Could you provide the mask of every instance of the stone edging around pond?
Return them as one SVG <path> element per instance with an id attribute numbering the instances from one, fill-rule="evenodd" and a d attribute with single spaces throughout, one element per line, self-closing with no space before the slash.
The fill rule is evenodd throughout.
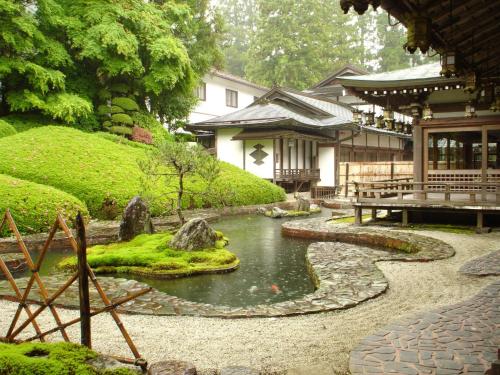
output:
<path id="1" fill-rule="evenodd" d="M 325 224 L 325 219 L 318 218 L 284 223 L 282 228 L 293 228 L 296 235 L 298 230 L 316 232 L 318 239 L 329 239 L 326 233 L 333 233 L 337 236 L 342 235 L 344 239 L 351 240 L 358 235 L 367 244 L 380 246 L 384 237 L 384 244 L 390 247 L 405 246 L 420 250 L 414 253 L 407 253 L 379 250 L 361 246 L 358 240 L 356 245 L 340 242 L 332 242 L 314 243 L 309 246 L 307 253 L 307 260 L 318 290 L 299 299 L 267 305 L 260 305 L 243 308 L 228 307 L 192 302 L 155 290 L 123 306 L 121 311 L 138 314 L 167 315 L 179 315 L 230 318 L 269 317 L 290 316 L 349 308 L 383 293 L 388 288 L 388 283 L 381 271 L 376 266 L 374 262 L 388 260 L 413 261 L 427 261 L 447 258 L 454 255 L 454 249 L 449 245 L 439 240 L 414 234 L 381 229 L 376 232 L 353 226 Z M 101 284 L 112 299 L 123 296 L 146 287 L 146 284 L 131 280 L 100 277 Z M 74 284 L 58 301 L 64 306 L 76 308 L 78 304 L 78 290 Z M 67 280 L 67 275 L 55 275 L 44 279 L 51 295 Z M 9 285 L 4 281 L 0 281 L 0 296 L 12 295 Z M 91 301 L 99 301 L 96 293 L 91 287 Z M 95 308 L 102 305 L 96 302 Z M 308 238 L 317 238 L 310 234 Z M 31 295 L 38 295 L 34 290 Z M 307 229 L 312 225 L 314 229 Z"/>

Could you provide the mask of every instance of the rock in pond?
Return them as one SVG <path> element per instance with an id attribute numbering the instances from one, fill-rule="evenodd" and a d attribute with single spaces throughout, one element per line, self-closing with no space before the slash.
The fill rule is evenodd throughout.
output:
<path id="1" fill-rule="evenodd" d="M 190 251 L 193 250 L 208 248 L 213 248 L 217 239 L 217 233 L 208 225 L 207 221 L 201 218 L 195 218 L 190 220 L 182 226 L 172 239 L 169 244 L 170 247 L 177 249 Z"/>
<path id="2" fill-rule="evenodd" d="M 148 375 L 196 375 L 197 373 L 196 369 L 194 365 L 190 363 L 182 361 L 175 361 L 164 361 L 155 363 L 151 365 L 148 371 Z"/>
<path id="3" fill-rule="evenodd" d="M 288 212 L 285 210 L 283 210 L 278 207 L 273 207 L 270 216 L 273 218 L 281 218 L 287 216 L 288 216 Z"/>
<path id="4" fill-rule="evenodd" d="M 310 210 L 310 202 L 309 200 L 302 197 L 298 197 L 297 200 L 297 211 L 305 212 L 309 212 Z"/>
<path id="5" fill-rule="evenodd" d="M 138 196 L 136 196 L 130 200 L 124 211 L 122 220 L 120 224 L 119 235 L 119 241 L 128 241 L 140 234 L 146 233 L 150 234 L 154 232 L 154 229 L 149 209 L 143 200 Z"/>

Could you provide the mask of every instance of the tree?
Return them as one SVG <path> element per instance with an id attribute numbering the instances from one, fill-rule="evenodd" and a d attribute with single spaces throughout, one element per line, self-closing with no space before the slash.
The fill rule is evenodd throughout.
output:
<path id="1" fill-rule="evenodd" d="M 245 68 L 248 62 L 248 50 L 250 46 L 250 39 L 253 31 L 256 27 L 257 16 L 256 12 L 257 0 L 220 0 L 218 3 L 219 10 L 225 25 L 225 36 L 222 44 L 225 61 L 225 69 L 231 73 L 240 76 L 245 76 Z"/>
<path id="2" fill-rule="evenodd" d="M 360 64 L 359 56 L 353 48 L 355 41 L 352 37 L 355 32 L 355 24 L 348 22 L 350 15 L 343 15 L 337 1 L 307 0 L 258 0 L 258 18 L 256 30 L 252 38 L 249 54 L 249 60 L 246 68 L 247 78 L 265 85 L 281 85 L 299 89 L 308 87 L 322 79 L 330 72 L 347 63 Z"/>
<path id="3" fill-rule="evenodd" d="M 47 31 L 61 22 L 62 9 L 52 0 L 25 1 L 13 0 L 0 0 L 0 116 L 15 112 L 37 111 L 52 118 L 71 123 L 75 122 L 77 118 L 88 116 L 92 110 L 92 104 L 88 99 L 66 89 L 66 79 L 64 71 L 72 66 L 72 60 L 63 42 Z"/>
<path id="4" fill-rule="evenodd" d="M 6 112 L 37 110 L 54 118 L 69 122 L 89 114 L 101 104 L 108 104 L 113 97 L 124 96 L 137 102 L 142 112 L 169 122 L 186 117 L 196 101 L 193 91 L 200 77 L 206 73 L 210 67 L 220 61 L 220 18 L 211 12 L 208 0 L 188 0 L 183 2 L 130 0 L 111 1 L 105 0 L 34 0 L 0 0 L 0 45 L 2 59 L 0 63 L 0 79 L 2 83 L 2 99 L 10 105 Z"/>
<path id="5" fill-rule="evenodd" d="M 183 206 L 186 196 L 192 199 L 199 199 L 203 197 L 205 201 L 210 201 L 218 198 L 222 201 L 222 196 L 215 185 L 215 183 L 220 174 L 220 164 L 217 159 L 207 154 L 204 148 L 197 144 L 191 144 L 183 142 L 160 142 L 155 149 L 151 151 L 150 158 L 140 166 L 145 171 L 146 179 L 143 183 L 143 189 L 147 194 L 153 189 L 150 189 L 151 184 L 155 184 L 161 181 L 172 190 L 165 192 L 169 194 L 175 193 L 176 197 L 173 203 L 174 208 L 182 225 L 186 222 L 182 212 Z M 187 178 L 189 178 L 189 183 L 185 183 Z"/>

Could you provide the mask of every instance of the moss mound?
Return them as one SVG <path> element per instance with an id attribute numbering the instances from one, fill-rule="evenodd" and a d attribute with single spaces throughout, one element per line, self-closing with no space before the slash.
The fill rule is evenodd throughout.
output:
<path id="1" fill-rule="evenodd" d="M 87 361 L 94 359 L 99 355 L 85 347 L 70 343 L 36 343 L 8 344 L 0 343 L 0 374 L 19 375 L 28 375 L 32 374 L 41 375 L 65 375 L 69 374 L 88 375 L 95 375 L 99 374 L 112 375 L 131 375 L 136 373 L 125 368 L 121 369 L 101 371 L 87 364 Z"/>
<path id="2" fill-rule="evenodd" d="M 65 218 L 68 219 L 73 219 L 79 210 L 85 215 L 89 215 L 85 204 L 73 196 L 55 188 L 23 180 L 0 174 L 0 215 L 3 215 L 6 209 L 9 208 L 16 223 L 19 230 L 23 233 L 35 233 L 48 231 L 54 222 L 58 212 Z M 10 233 L 4 230 L 3 235 Z"/>
<path id="3" fill-rule="evenodd" d="M 217 243 L 217 248 L 194 251 L 183 251 L 169 248 L 168 244 L 173 236 L 170 232 L 150 235 L 140 235 L 128 242 L 124 242 L 107 245 L 98 245 L 88 249 L 88 262 L 97 274 L 108 273 L 127 273 L 145 275 L 156 277 L 175 277 L 226 269 L 235 269 L 239 263 L 239 259 L 231 252 L 223 248 L 226 242 L 221 234 L 219 234 L 220 239 Z M 58 265 L 59 268 L 67 270 L 76 270 L 76 256 L 63 259 Z"/>
<path id="4" fill-rule="evenodd" d="M 13 126 L 6 122 L 0 119 L 0 138 L 1 138 L 16 134 L 17 132 L 16 130 Z"/>
<path id="5" fill-rule="evenodd" d="M 46 126 L 16 134 L 7 138 L 0 139 L 0 173 L 45 185 L 51 186 L 75 196 L 86 204 L 92 216 L 99 218 L 106 218 L 104 202 L 114 201 L 120 213 L 129 200 L 141 191 L 141 180 L 144 176 L 137 162 L 146 159 L 147 151 L 144 147 L 132 147 L 126 144 L 119 144 L 95 134 L 87 133 L 67 127 Z M 285 199 L 284 190 L 276 186 L 236 167 L 223 163 L 221 175 L 217 184 L 222 189 L 230 187 L 234 193 L 226 199 L 225 205 L 241 205 L 269 203 Z M 171 209 L 169 204 L 171 195 L 164 194 L 173 190 L 163 184 L 155 187 L 155 196 L 161 197 L 151 202 L 151 210 L 154 215 L 169 213 Z M 194 202 L 196 207 L 213 206 L 217 203 L 211 201 L 206 196 Z M 188 188 L 197 188 L 194 184 L 187 181 Z M 188 198 L 184 206 L 190 205 Z"/>

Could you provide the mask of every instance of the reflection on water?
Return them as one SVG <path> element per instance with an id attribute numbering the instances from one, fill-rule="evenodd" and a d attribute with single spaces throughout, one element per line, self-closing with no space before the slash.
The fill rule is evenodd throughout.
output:
<path id="1" fill-rule="evenodd" d="M 222 219 L 213 224 L 214 228 L 223 232 L 230 240 L 228 249 L 235 253 L 241 260 L 240 268 L 233 272 L 225 274 L 203 275 L 171 280 L 160 280 L 137 276 L 128 275 L 127 277 L 144 282 L 159 290 L 188 300 L 205 303 L 241 307 L 262 304 L 268 304 L 297 298 L 314 291 L 314 286 L 311 281 L 308 274 L 305 261 L 305 254 L 308 244 L 312 241 L 281 237 L 281 225 L 286 219 L 271 219 L 263 216 L 251 215 L 246 215 Z M 44 268 L 45 272 L 61 258 L 60 252 L 56 258 L 53 253 L 46 259 L 47 263 Z M 321 215 L 326 217 L 331 215 L 329 210 L 324 210 Z"/>

